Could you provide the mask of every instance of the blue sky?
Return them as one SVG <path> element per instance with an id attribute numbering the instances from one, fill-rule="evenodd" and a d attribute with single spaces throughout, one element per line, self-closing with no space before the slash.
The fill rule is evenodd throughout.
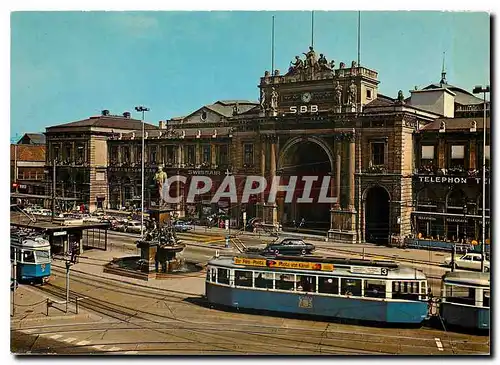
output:
<path id="1" fill-rule="evenodd" d="M 271 68 L 271 17 L 275 14 L 275 68 L 285 71 L 293 57 L 307 51 L 311 37 L 311 13 L 302 11 L 292 12 L 13 12 L 11 18 L 11 137 L 28 132 L 43 132 L 47 126 L 83 119 L 108 108 L 115 115 L 127 110 L 133 112 L 134 106 L 142 104 L 151 108 L 145 119 L 153 123 L 176 116 L 186 115 L 203 105 L 222 99 L 258 99 L 258 78 Z M 416 85 L 420 87 L 439 81 L 444 50 L 448 82 L 471 91 L 473 85 L 490 83 L 490 26 L 488 13 L 446 12 L 365 12 L 361 14 L 361 64 L 379 72 L 379 92 L 395 98 L 400 88 L 406 94 Z M 314 49 L 331 59 L 348 64 L 357 58 L 357 12 L 316 12 L 314 16 Z"/>

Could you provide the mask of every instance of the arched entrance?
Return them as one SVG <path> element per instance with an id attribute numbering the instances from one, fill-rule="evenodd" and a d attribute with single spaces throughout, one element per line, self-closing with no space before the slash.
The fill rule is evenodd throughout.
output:
<path id="1" fill-rule="evenodd" d="M 278 173 L 282 176 L 281 183 L 286 184 L 291 176 L 297 176 L 297 182 L 294 197 L 292 203 L 284 203 L 284 198 L 285 194 L 279 194 L 277 199 L 279 210 L 279 216 L 284 229 L 299 227 L 305 229 L 325 231 L 330 229 L 330 203 L 318 203 L 322 181 L 324 176 L 328 176 L 332 171 L 333 162 L 331 152 L 328 147 L 323 141 L 316 138 L 308 138 L 306 139 L 298 138 L 290 141 L 285 146 L 282 151 L 279 161 Z M 300 202 L 296 200 L 303 196 L 303 191 L 305 183 L 302 178 L 305 176 L 316 176 L 319 178 L 313 183 L 310 195 L 312 202 Z"/>
<path id="2" fill-rule="evenodd" d="M 390 197 L 386 189 L 380 186 L 374 186 L 367 191 L 365 201 L 365 241 L 373 243 L 387 243 L 389 238 L 389 225 L 390 207 L 389 205 Z"/>

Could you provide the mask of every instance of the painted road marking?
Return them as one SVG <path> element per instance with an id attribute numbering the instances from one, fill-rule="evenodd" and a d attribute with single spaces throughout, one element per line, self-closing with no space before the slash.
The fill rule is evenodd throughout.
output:
<path id="1" fill-rule="evenodd" d="M 122 354 L 136 354 L 139 352 L 137 351 L 127 351 Z"/>
<path id="2" fill-rule="evenodd" d="M 91 347 L 98 349 L 102 349 L 105 345 L 94 345 Z"/>
<path id="3" fill-rule="evenodd" d="M 119 347 L 110 347 L 112 348 L 108 349 L 108 351 L 118 351 L 122 349 Z"/>
<path id="4" fill-rule="evenodd" d="M 68 338 L 62 341 L 65 342 L 69 343 L 74 341 L 78 339 L 76 338 Z"/>
<path id="5" fill-rule="evenodd" d="M 52 336 L 49 338 L 54 339 L 58 339 L 64 336 L 60 335 L 57 334 Z"/>
<path id="6" fill-rule="evenodd" d="M 439 338 L 435 338 L 436 345 L 439 350 L 439 351 L 443 351 L 443 346 L 440 339 Z"/>
<path id="7" fill-rule="evenodd" d="M 90 343 L 90 341 L 87 341 L 83 340 L 85 341 L 81 341 L 77 343 L 75 344 L 79 346 L 84 346 Z"/>

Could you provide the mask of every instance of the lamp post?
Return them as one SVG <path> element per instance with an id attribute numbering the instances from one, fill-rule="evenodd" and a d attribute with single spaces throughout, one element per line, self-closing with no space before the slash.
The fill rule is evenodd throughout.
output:
<path id="1" fill-rule="evenodd" d="M 142 123 L 142 142 L 141 165 L 141 241 L 144 236 L 144 172 L 145 150 L 145 128 L 144 126 L 145 112 L 149 111 L 150 109 L 143 106 L 138 106 L 134 108 L 138 112 L 142 112 L 141 125 Z"/>
<path id="2" fill-rule="evenodd" d="M 486 93 L 490 91 L 490 86 L 488 85 L 484 87 L 480 86 L 475 86 L 473 90 L 473 94 L 483 93 L 483 156 L 482 167 L 483 165 L 482 178 L 482 234 L 481 257 L 481 272 L 484 272 L 485 267 L 484 263 L 485 255 L 485 208 L 486 176 L 486 159 L 485 155 L 486 145 L 486 135 L 487 137 L 486 128 Z"/>

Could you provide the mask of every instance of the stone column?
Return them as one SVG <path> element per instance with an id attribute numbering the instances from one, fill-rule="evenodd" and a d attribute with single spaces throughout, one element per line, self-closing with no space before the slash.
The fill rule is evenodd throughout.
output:
<path id="1" fill-rule="evenodd" d="M 123 161 L 122 160 L 122 148 L 123 148 L 120 144 L 118 147 L 118 157 L 117 155 L 118 159 L 118 164 L 121 165 Z"/>
<path id="2" fill-rule="evenodd" d="M 437 156 L 438 162 L 438 168 L 441 169 L 445 168 L 446 160 L 445 142 L 444 138 L 440 138 L 438 137 L 439 142 L 438 143 L 438 158 Z"/>
<path id="3" fill-rule="evenodd" d="M 216 165 L 217 161 L 217 157 L 216 155 L 217 149 L 215 144 L 211 143 L 210 147 L 211 149 L 211 160 L 210 162 L 212 166 L 211 166 L 212 168 Z"/>
<path id="4" fill-rule="evenodd" d="M 270 182 L 272 183 L 273 180 L 276 175 L 276 138 L 273 138 L 271 142 L 270 155 Z M 271 207 L 272 211 L 272 222 L 270 222 L 274 225 L 277 224 L 277 215 L 276 202 L 274 202 Z"/>
<path id="5" fill-rule="evenodd" d="M 182 155 L 182 147 L 183 146 L 179 145 L 177 147 L 177 159 L 176 163 L 178 167 L 181 167 L 183 162 Z"/>
<path id="6" fill-rule="evenodd" d="M 266 161 L 266 144 L 262 135 L 261 137 L 261 159 L 260 164 L 261 176 L 265 178 L 266 178 L 265 172 L 266 165 L 265 167 Z M 260 200 L 262 210 L 263 208 L 265 197 L 265 195 L 264 190 L 261 194 L 261 198 Z"/>
<path id="7" fill-rule="evenodd" d="M 340 207 L 341 187 L 341 160 L 342 142 L 338 140 L 335 144 L 336 154 L 336 169 L 335 174 L 336 194 L 338 198 L 336 205 L 335 203 L 335 208 L 339 208 Z"/>
<path id="8" fill-rule="evenodd" d="M 348 170 L 349 178 L 348 187 L 349 185 L 349 201 L 348 208 L 351 212 L 355 210 L 355 148 L 356 146 L 355 141 L 355 137 L 354 132 L 349 141 L 349 166 Z"/>
<path id="9" fill-rule="evenodd" d="M 469 163 L 468 168 L 471 169 L 476 169 L 476 159 L 477 161 L 476 154 L 477 156 L 476 147 L 476 141 L 475 139 L 471 139 L 469 142 Z"/>

